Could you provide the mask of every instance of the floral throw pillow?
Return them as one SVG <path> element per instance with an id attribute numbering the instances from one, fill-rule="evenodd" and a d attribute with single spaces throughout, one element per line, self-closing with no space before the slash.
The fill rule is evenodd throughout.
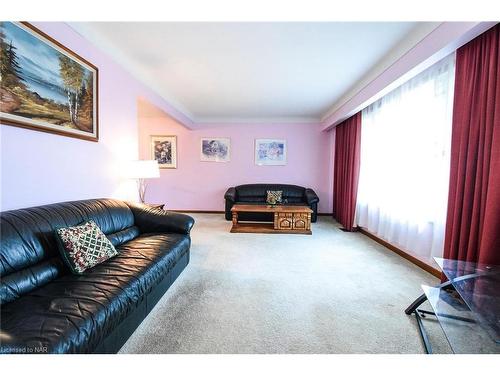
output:
<path id="1" fill-rule="evenodd" d="M 106 237 L 94 221 L 91 220 L 77 226 L 56 229 L 56 233 L 60 243 L 59 249 L 66 263 L 75 274 L 82 274 L 88 269 L 93 267 L 118 254 L 118 253 L 110 241 Z"/>
<path id="2" fill-rule="evenodd" d="M 278 204 L 282 202 L 282 191 L 267 191 L 267 197 L 266 202 L 269 204 L 273 205 Z"/>

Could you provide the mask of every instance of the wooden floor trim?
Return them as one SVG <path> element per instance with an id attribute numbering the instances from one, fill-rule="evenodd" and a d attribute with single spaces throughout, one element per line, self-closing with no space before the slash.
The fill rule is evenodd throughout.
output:
<path id="1" fill-rule="evenodd" d="M 361 227 L 358 227 L 357 230 L 361 233 L 372 239 L 385 247 L 411 262 L 427 272 L 438 278 L 441 278 L 441 271 L 414 257 L 406 252 L 382 239 L 378 237 L 372 233 Z"/>
<path id="2" fill-rule="evenodd" d="M 184 213 L 194 213 L 211 214 L 225 214 L 225 212 L 224 211 L 206 210 L 168 210 L 168 211 Z"/>
<path id="3" fill-rule="evenodd" d="M 225 214 L 225 211 L 207 210 L 167 210 L 169 211 L 176 212 L 195 213 L 214 214 Z M 331 216 L 334 214 L 330 213 L 319 213 L 316 215 L 321 216 Z"/>

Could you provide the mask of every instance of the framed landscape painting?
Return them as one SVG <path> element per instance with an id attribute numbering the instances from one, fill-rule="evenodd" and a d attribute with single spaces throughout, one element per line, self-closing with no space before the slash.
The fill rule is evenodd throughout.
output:
<path id="1" fill-rule="evenodd" d="M 158 161 L 159 168 L 177 168 L 177 137 L 173 136 L 153 135 L 151 138 L 151 158 Z"/>
<path id="2" fill-rule="evenodd" d="M 0 22 L 0 123 L 94 141 L 98 141 L 98 69 L 90 63 L 27 22 Z"/>
<path id="3" fill-rule="evenodd" d="M 287 159 L 287 155 L 286 140 L 272 139 L 255 139 L 255 164 L 260 166 L 271 165 L 286 165 Z"/>
<path id="4" fill-rule="evenodd" d="M 230 162 L 230 138 L 201 138 L 201 155 L 200 157 L 201 161 L 214 162 Z"/>

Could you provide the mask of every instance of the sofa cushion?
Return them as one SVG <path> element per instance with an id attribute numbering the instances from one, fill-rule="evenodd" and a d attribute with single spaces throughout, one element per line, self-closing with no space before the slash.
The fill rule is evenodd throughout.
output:
<path id="1" fill-rule="evenodd" d="M 0 319 L 2 324 L 1 349 L 5 352 L 12 352 L 24 348 L 40 348 L 50 353 L 90 353 L 146 296 L 155 286 L 167 276 L 169 271 L 184 254 L 189 250 L 190 240 L 189 236 L 181 234 L 145 234 L 117 247 L 118 255 L 80 275 L 68 274 L 26 294 L 21 298 L 2 306 Z"/>
<path id="2" fill-rule="evenodd" d="M 70 268 L 73 273 L 78 274 L 82 274 L 88 269 L 109 259 L 117 254 L 116 249 L 92 220 L 79 225 L 70 227 L 60 228 L 55 231 L 59 239 L 59 249 L 63 259 Z"/>
<path id="3" fill-rule="evenodd" d="M 60 257 L 54 230 L 61 227 L 77 225 L 87 220 L 93 220 L 110 239 L 115 246 L 138 235 L 138 230 L 134 226 L 134 215 L 126 203 L 111 199 L 94 199 L 61 203 L 3 212 L 0 215 L 0 277 L 2 281 L 0 289 L 0 304 L 7 303 L 46 284 L 68 272 L 67 268 L 59 261 Z"/>
<path id="4" fill-rule="evenodd" d="M 284 204 L 291 205 L 307 205 L 307 202 L 301 197 L 297 197 L 289 196 L 283 199 L 287 202 Z"/>
<path id="5" fill-rule="evenodd" d="M 267 192 L 266 203 L 271 204 L 277 204 L 282 203 L 282 197 L 283 193 L 280 189 L 280 191 L 274 191 L 268 190 Z"/>
<path id="6" fill-rule="evenodd" d="M 282 195 L 283 199 L 288 198 L 296 198 L 303 199 L 305 189 L 302 187 L 294 185 L 282 184 L 248 184 L 244 185 L 236 186 L 237 198 L 238 201 L 246 201 L 253 198 L 257 198 L 262 199 L 265 203 L 267 192 L 268 190 L 281 191 L 284 193 Z"/>
<path id="7" fill-rule="evenodd" d="M 234 203 L 239 203 L 252 204 L 250 203 L 259 204 L 266 204 L 266 196 L 257 196 L 255 197 L 249 196 L 245 197 L 243 197 L 236 202 Z"/>

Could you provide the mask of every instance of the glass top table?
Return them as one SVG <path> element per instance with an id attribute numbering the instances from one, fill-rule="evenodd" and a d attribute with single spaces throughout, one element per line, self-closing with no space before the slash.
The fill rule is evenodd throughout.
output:
<path id="1" fill-rule="evenodd" d="M 468 354 L 483 353 L 500 353 L 500 265 L 489 265 L 439 258 L 434 259 L 443 272 L 448 281 L 435 287 L 422 286 L 424 294 L 407 309 L 406 314 L 415 313 L 426 350 L 431 353 L 424 328 L 421 322 L 423 317 L 430 312 L 418 308 L 424 301 L 428 300 L 439 323 L 454 353 Z"/>

